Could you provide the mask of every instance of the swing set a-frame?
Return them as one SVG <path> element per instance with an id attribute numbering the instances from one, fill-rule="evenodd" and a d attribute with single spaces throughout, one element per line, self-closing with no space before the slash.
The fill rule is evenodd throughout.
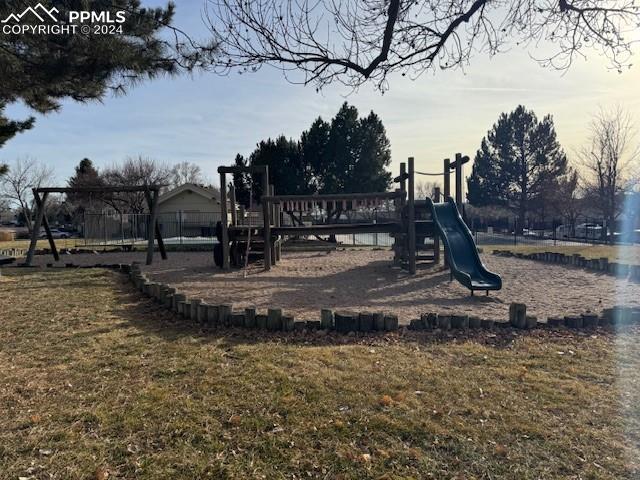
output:
<path id="1" fill-rule="evenodd" d="M 54 193 L 79 193 L 102 194 L 143 192 L 149 209 L 149 221 L 147 231 L 147 248 L 146 265 L 152 265 L 154 253 L 154 237 L 157 242 L 159 251 L 162 259 L 166 260 L 167 256 L 158 221 L 158 201 L 160 190 L 165 185 L 147 185 L 143 186 L 98 186 L 76 187 L 44 187 L 32 189 L 36 206 L 36 211 L 29 248 L 25 262 L 28 267 L 32 264 L 41 227 L 44 228 L 53 257 L 57 262 L 61 259 L 47 219 L 45 214 L 48 195 Z"/>

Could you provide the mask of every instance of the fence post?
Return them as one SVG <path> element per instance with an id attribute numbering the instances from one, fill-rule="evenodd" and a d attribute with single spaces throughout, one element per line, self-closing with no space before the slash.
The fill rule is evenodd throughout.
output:
<path id="1" fill-rule="evenodd" d="M 514 220 L 514 246 L 518 245 L 517 244 L 517 237 L 518 225 L 518 221 L 516 217 Z"/>

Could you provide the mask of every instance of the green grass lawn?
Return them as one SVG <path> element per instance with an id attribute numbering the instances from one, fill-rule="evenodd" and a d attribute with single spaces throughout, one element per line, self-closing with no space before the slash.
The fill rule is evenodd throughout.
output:
<path id="1" fill-rule="evenodd" d="M 553 252 L 566 254 L 568 255 L 579 254 L 586 258 L 597 258 L 606 257 L 611 261 L 634 264 L 640 264 L 640 245 L 573 245 L 569 246 L 535 245 L 519 245 L 515 246 L 503 245 L 480 245 L 484 252 L 490 252 L 494 250 L 507 250 L 526 254 L 544 252 Z"/>
<path id="2" fill-rule="evenodd" d="M 205 331 L 181 322 L 134 292 L 123 276 L 104 270 L 4 270 L 0 279 L 0 479 L 64 479 L 350 479 L 632 479 L 639 475 L 640 347 L 638 331 L 576 333 L 539 331 L 518 335 L 506 330 L 460 337 L 421 333 L 362 338 Z"/>

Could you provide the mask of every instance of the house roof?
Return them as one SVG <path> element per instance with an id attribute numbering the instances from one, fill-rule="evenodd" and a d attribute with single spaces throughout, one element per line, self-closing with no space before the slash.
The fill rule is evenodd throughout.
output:
<path id="1" fill-rule="evenodd" d="M 162 194 L 158 199 L 158 204 L 161 204 L 181 193 L 186 191 L 190 191 L 203 197 L 209 200 L 213 200 L 216 204 L 220 204 L 219 198 L 217 196 L 215 190 L 191 183 L 186 183 L 182 185 Z"/>

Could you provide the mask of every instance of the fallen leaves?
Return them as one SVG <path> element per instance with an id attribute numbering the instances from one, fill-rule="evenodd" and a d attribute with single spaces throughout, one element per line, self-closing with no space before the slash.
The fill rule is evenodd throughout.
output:
<path id="1" fill-rule="evenodd" d="M 404 392 L 398 392 L 392 397 L 395 402 L 402 402 L 406 400 L 406 393 Z"/>
<path id="2" fill-rule="evenodd" d="M 109 472 L 106 467 L 101 466 L 96 469 L 95 476 L 95 480 L 107 480 L 110 476 Z"/>
<path id="3" fill-rule="evenodd" d="M 505 458 L 508 456 L 508 450 L 506 446 L 501 444 L 496 444 L 494 448 L 494 454 L 497 456 Z"/>
<path id="4" fill-rule="evenodd" d="M 228 419 L 227 422 L 230 426 L 236 427 L 240 426 L 241 422 L 241 418 L 240 415 L 236 414 L 232 414 Z"/>

